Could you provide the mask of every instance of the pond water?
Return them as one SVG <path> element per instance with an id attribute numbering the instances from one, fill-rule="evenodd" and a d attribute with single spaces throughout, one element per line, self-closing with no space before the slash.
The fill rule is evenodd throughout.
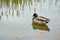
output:
<path id="1" fill-rule="evenodd" d="M 34 6 L 31 6 L 31 10 L 29 10 L 29 7 L 25 7 L 25 8 L 24 12 L 19 14 L 19 16 L 16 16 L 16 12 L 17 13 L 15 9 L 14 11 L 14 16 L 13 18 L 10 14 L 7 18 L 4 14 L 4 16 L 1 16 L 0 25 L 0 40 L 60 40 L 60 33 L 59 35 L 60 31 L 60 8 L 59 10 L 58 6 L 52 6 L 52 4 L 50 8 L 49 9 L 46 5 L 49 5 L 46 3 L 46 4 L 43 8 L 42 9 L 38 9 L 40 8 L 39 4 L 37 7 L 36 5 L 36 11 L 33 10 Z M 41 29 L 34 27 L 37 29 L 35 30 L 33 26 L 34 25 L 34 26 L 38 26 L 34 23 L 32 23 L 32 19 L 33 17 L 32 16 L 35 11 L 39 16 L 43 16 L 50 19 L 50 22 L 47 24 L 45 25 L 44 23 L 42 27 L 44 26 L 44 28 L 47 28 L 45 29 Z M 40 24 L 39 26 L 41 26 Z M 4 10 L 4 9 L 3 8 L 3 10 Z M 7 10 L 8 10 L 8 9 L 7 8 Z M 33 24 L 33 25 L 32 25 L 32 24 Z"/>

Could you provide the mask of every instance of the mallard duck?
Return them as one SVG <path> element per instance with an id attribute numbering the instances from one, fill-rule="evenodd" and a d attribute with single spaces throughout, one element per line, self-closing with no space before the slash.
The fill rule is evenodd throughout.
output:
<path id="1" fill-rule="evenodd" d="M 34 12 L 32 21 L 40 24 L 45 23 L 43 24 L 49 23 L 49 19 L 42 16 L 38 16 L 36 12 L 35 14 Z"/>

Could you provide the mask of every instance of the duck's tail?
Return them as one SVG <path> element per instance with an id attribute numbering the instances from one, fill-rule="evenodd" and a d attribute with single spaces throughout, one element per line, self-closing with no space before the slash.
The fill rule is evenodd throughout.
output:
<path id="1" fill-rule="evenodd" d="M 48 19 L 47 18 L 46 23 L 49 23 L 50 20 Z"/>

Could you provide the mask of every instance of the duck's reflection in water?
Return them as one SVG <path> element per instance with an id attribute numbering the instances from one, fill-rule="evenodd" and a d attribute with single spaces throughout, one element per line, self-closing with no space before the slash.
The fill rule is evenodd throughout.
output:
<path id="1" fill-rule="evenodd" d="M 39 30 L 50 31 L 50 30 L 46 24 L 40 24 L 33 22 L 32 21 L 32 25 L 34 30 L 38 29 Z"/>

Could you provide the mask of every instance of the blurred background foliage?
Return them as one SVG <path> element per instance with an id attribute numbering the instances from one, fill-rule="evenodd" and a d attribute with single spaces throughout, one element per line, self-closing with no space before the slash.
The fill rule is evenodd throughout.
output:
<path id="1" fill-rule="evenodd" d="M 0 1 L 2 4 L 3 2 L 7 5 L 10 5 L 8 4 L 12 1 L 13 4 L 17 4 L 20 3 L 20 5 L 25 4 L 29 3 L 27 4 L 30 5 L 31 5 L 33 1 L 35 1 L 37 3 L 41 2 L 39 3 L 43 2 L 44 4 L 46 0 L 1 0 Z M 59 0 L 56 0 L 55 2 L 55 6 L 56 5 Z M 47 0 L 51 3 L 52 3 L 52 0 Z"/>
<path id="2" fill-rule="evenodd" d="M 11 12 L 12 12 L 12 16 L 14 16 L 14 9 L 15 10 L 18 12 L 16 13 L 19 18 L 20 11 L 21 12 L 22 12 L 23 15 L 24 11 L 24 10 L 26 6 L 28 6 L 31 12 L 32 7 L 31 9 L 31 6 L 35 7 L 33 9 L 35 13 L 37 8 L 36 6 L 40 5 L 39 6 L 40 11 L 41 13 L 41 9 L 45 6 L 42 6 L 46 4 L 46 1 L 48 1 L 48 5 L 47 5 L 49 9 L 50 7 L 53 3 L 56 7 L 58 5 L 58 9 L 60 6 L 60 4 L 57 3 L 59 3 L 59 0 L 54 0 L 56 1 L 52 0 L 0 0 L 0 10 L 1 8 L 0 13 L 0 20 L 2 15 L 3 17 L 4 13 L 8 18 L 8 16 L 9 13 L 10 16 Z M 3 10 L 5 11 L 9 10 L 8 13 L 8 14 L 7 13 L 7 12 L 3 12 Z M 12 9 L 13 11 L 13 12 L 11 11 Z M 4 9 L 5 9 L 6 10 L 4 10 Z"/>

